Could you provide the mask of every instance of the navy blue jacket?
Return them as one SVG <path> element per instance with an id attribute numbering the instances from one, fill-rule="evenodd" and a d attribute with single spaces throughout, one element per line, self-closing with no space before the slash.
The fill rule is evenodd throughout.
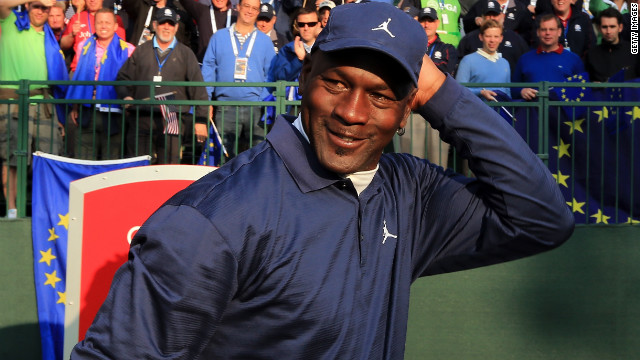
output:
<path id="1" fill-rule="evenodd" d="M 508 123 L 451 78 L 419 112 L 467 157 L 476 179 L 465 178 L 406 154 L 384 154 L 371 184 L 358 196 L 351 182 L 325 170 L 302 135 L 282 117 L 277 120 L 266 141 L 245 152 L 167 201 L 139 230 L 130 248 L 129 261 L 116 272 L 109 295 L 84 339 L 75 349 L 72 358 L 193 359 L 401 359 L 404 353 L 411 283 L 421 276 L 461 270 L 507 261 L 551 249 L 566 240 L 573 230 L 573 218 L 549 172 Z"/>

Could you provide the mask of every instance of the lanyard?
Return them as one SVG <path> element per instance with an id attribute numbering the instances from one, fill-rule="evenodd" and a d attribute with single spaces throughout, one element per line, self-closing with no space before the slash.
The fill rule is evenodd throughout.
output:
<path id="1" fill-rule="evenodd" d="M 564 40 L 565 48 L 569 48 L 568 41 L 568 34 L 569 22 L 567 19 L 566 26 L 564 26 Z"/>
<path id="2" fill-rule="evenodd" d="M 429 58 L 432 58 L 432 55 L 434 51 L 435 47 L 435 40 L 434 43 L 433 43 L 429 54 Z"/>
<path id="3" fill-rule="evenodd" d="M 212 5 L 210 5 L 210 15 L 212 26 L 213 34 L 214 34 L 218 31 L 217 26 L 215 18 L 214 10 Z M 231 22 L 231 13 L 232 13 L 231 9 L 227 9 L 227 16 L 226 27 L 229 27 Z"/>
<path id="4" fill-rule="evenodd" d="M 156 49 L 154 52 L 158 65 L 158 75 L 161 75 L 162 68 L 170 56 L 174 48 L 171 48 L 170 52 L 169 53 L 161 63 L 158 56 L 158 52 Z"/>
<path id="5" fill-rule="evenodd" d="M 89 11 L 87 11 L 87 19 L 89 30 L 93 35 L 94 31 L 92 29 L 91 24 L 91 20 L 90 16 L 91 18 Z"/>
<path id="6" fill-rule="evenodd" d="M 229 30 L 233 53 L 237 59 L 239 53 L 238 50 L 234 34 L 235 32 L 235 26 L 232 26 Z M 255 40 L 257 32 L 254 28 L 250 41 L 249 39 L 249 44 L 245 53 L 245 57 L 248 58 L 250 57 Z"/>

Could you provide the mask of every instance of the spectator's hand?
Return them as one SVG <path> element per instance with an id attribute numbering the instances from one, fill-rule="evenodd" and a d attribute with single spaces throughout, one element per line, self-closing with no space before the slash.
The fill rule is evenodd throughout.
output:
<path id="1" fill-rule="evenodd" d="M 55 5 L 57 0 L 40 0 L 40 2 L 44 5 L 48 7 L 51 7 Z"/>
<path id="2" fill-rule="evenodd" d="M 535 9 L 537 8 L 533 5 L 528 5 L 527 8 L 532 14 L 535 14 Z"/>
<path id="3" fill-rule="evenodd" d="M 73 123 L 76 127 L 78 126 L 77 119 L 79 114 L 78 113 L 77 107 L 74 107 L 69 113 L 69 118 L 71 119 Z"/>
<path id="4" fill-rule="evenodd" d="M 481 17 L 475 17 L 475 23 L 477 26 L 481 26 L 482 22 L 483 22 L 483 18 Z"/>
<path id="5" fill-rule="evenodd" d="M 57 122 L 58 128 L 62 137 L 64 138 L 65 134 L 65 128 L 63 124 L 59 121 Z"/>
<path id="6" fill-rule="evenodd" d="M 491 101 L 497 101 L 494 97 L 498 94 L 492 90 L 482 89 L 480 93 L 480 95 L 484 97 L 486 100 Z"/>
<path id="7" fill-rule="evenodd" d="M 528 101 L 535 99 L 537 96 L 538 91 L 536 89 L 528 88 L 524 88 L 521 90 L 521 94 L 522 98 Z"/>
<path id="8" fill-rule="evenodd" d="M 297 56 L 300 61 L 303 61 L 306 55 L 306 51 L 304 48 L 303 43 L 299 36 L 296 36 L 294 40 L 294 50 Z"/>
<path id="9" fill-rule="evenodd" d="M 411 104 L 410 103 L 411 108 L 415 110 L 423 105 L 432 97 L 445 81 L 446 77 L 435 65 L 427 54 L 425 54 L 418 81 L 418 90 Z"/>
<path id="10" fill-rule="evenodd" d="M 129 101 L 134 100 L 131 96 L 127 96 L 122 99 L 125 100 Z M 131 106 L 131 104 L 125 104 L 124 107 L 126 109 L 130 108 Z"/>
<path id="11" fill-rule="evenodd" d="M 76 37 L 75 36 L 81 31 L 81 25 L 79 21 L 77 21 L 73 24 L 72 31 L 72 36 Z"/>
<path id="12" fill-rule="evenodd" d="M 201 143 L 206 140 L 207 136 L 207 126 L 206 124 L 196 123 L 195 126 L 195 133 L 197 141 L 197 142 Z"/>

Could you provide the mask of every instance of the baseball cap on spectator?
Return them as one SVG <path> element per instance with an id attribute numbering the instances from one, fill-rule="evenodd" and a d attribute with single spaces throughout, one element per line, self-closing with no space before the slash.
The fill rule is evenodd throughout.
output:
<path id="1" fill-rule="evenodd" d="M 166 8 L 158 9 L 156 12 L 156 20 L 159 24 L 163 23 L 167 21 L 171 21 L 174 25 L 178 22 L 178 16 L 176 12 L 172 9 L 168 7 L 164 7 Z"/>
<path id="2" fill-rule="evenodd" d="M 500 5 L 497 1 L 493 0 L 488 0 L 483 13 L 484 15 L 491 14 L 499 14 L 501 13 L 501 9 Z"/>
<path id="3" fill-rule="evenodd" d="M 257 18 L 260 19 L 267 19 L 269 22 L 276 14 L 274 9 L 271 4 L 265 3 L 260 5 L 260 12 Z"/>
<path id="4" fill-rule="evenodd" d="M 335 3 L 333 1 L 329 0 L 325 0 L 321 2 L 318 7 L 318 10 L 320 10 L 326 7 L 327 7 L 330 9 L 332 9 L 336 7 Z"/>
<path id="5" fill-rule="evenodd" d="M 405 7 L 402 10 L 406 13 L 412 17 L 416 17 L 419 15 L 420 11 L 419 9 L 413 6 L 410 5 Z"/>
<path id="6" fill-rule="evenodd" d="M 419 18 L 417 19 L 421 20 L 425 18 L 428 18 L 432 20 L 437 20 L 438 18 L 437 12 L 434 8 L 430 7 L 425 7 L 420 10 Z"/>
<path id="7" fill-rule="evenodd" d="M 379 2 L 363 2 L 361 3 L 349 3 L 337 6 L 332 10 L 326 26 L 318 36 L 312 48 L 312 53 L 318 49 L 327 53 L 349 49 L 367 49 L 386 55 L 396 61 L 406 72 L 413 84 L 417 86 L 417 81 L 422 64 L 422 60 L 427 48 L 427 39 L 425 31 L 417 21 L 407 21 L 411 18 L 401 10 L 390 4 Z M 406 39 L 412 39 L 412 46 L 407 46 Z"/>

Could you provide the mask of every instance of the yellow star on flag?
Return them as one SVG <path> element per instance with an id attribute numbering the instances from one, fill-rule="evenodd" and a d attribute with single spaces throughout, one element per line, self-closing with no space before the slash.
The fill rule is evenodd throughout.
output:
<path id="1" fill-rule="evenodd" d="M 66 292 L 57 292 L 57 293 L 59 297 L 58 301 L 56 303 L 58 304 L 63 303 L 61 304 L 66 304 Z"/>
<path id="2" fill-rule="evenodd" d="M 48 241 L 53 241 L 60 237 L 56 234 L 55 233 L 55 227 L 48 230 L 50 234 Z"/>
<path id="3" fill-rule="evenodd" d="M 69 214 L 67 213 L 66 215 L 58 214 L 58 215 L 60 219 L 59 223 L 56 225 L 60 225 L 64 226 L 68 231 L 69 219 Z"/>
<path id="4" fill-rule="evenodd" d="M 584 133 L 584 132 L 581 126 L 584 121 L 584 119 L 578 119 L 573 122 L 569 121 L 563 123 L 569 126 L 569 134 L 573 134 L 574 130 L 579 132 Z"/>
<path id="5" fill-rule="evenodd" d="M 634 110 L 624 113 L 631 116 L 631 120 L 630 121 L 632 122 L 637 119 L 640 119 L 640 107 L 637 106 L 633 107 L 633 109 Z"/>
<path id="6" fill-rule="evenodd" d="M 574 199 L 573 197 L 572 202 L 566 202 L 567 205 L 572 208 L 572 212 L 574 213 L 577 212 L 583 214 L 585 214 L 584 210 L 582 208 L 585 204 L 585 202 L 577 202 L 575 198 Z"/>
<path id="7" fill-rule="evenodd" d="M 625 223 L 630 224 L 640 224 L 640 220 L 636 220 L 631 218 L 632 217 L 628 217 L 627 222 Z"/>
<path id="8" fill-rule="evenodd" d="M 46 252 L 44 251 L 40 251 L 41 256 L 42 256 L 40 260 L 39 259 L 39 263 L 45 262 L 48 265 L 46 266 L 51 266 L 51 260 L 56 259 L 56 256 L 51 254 L 52 248 L 49 248 Z"/>
<path id="9" fill-rule="evenodd" d="M 124 50 L 128 48 L 128 46 L 127 42 L 121 39 L 120 38 L 120 43 L 119 43 L 122 50 Z"/>
<path id="10" fill-rule="evenodd" d="M 562 158 L 562 156 L 566 155 L 567 157 L 571 157 L 568 151 L 568 150 L 571 145 L 572 144 L 565 144 L 563 140 L 561 138 L 560 141 L 561 142 L 560 146 L 553 146 L 554 149 L 558 150 L 558 158 Z"/>
<path id="11" fill-rule="evenodd" d="M 60 281 L 61 281 L 61 279 L 57 277 L 57 274 L 55 269 L 51 274 L 45 273 L 45 275 L 47 278 L 47 279 L 44 284 L 45 286 L 47 285 L 51 285 L 55 290 L 56 283 Z"/>
<path id="12" fill-rule="evenodd" d="M 594 111 L 593 112 L 599 116 L 597 121 L 600 122 L 601 122 L 603 118 L 606 119 L 609 117 L 608 109 L 607 107 L 603 107 L 602 110 Z"/>
<path id="13" fill-rule="evenodd" d="M 82 55 L 86 55 L 87 52 L 91 45 L 90 41 L 89 43 L 88 41 L 87 43 L 83 48 L 83 50 Z"/>
<path id="14" fill-rule="evenodd" d="M 568 188 L 568 185 L 566 181 L 570 176 L 564 175 L 559 171 L 558 170 L 558 174 L 552 174 L 552 175 L 558 184 L 562 185 Z"/>
<path id="15" fill-rule="evenodd" d="M 596 223 L 601 223 L 608 224 L 608 219 L 610 219 L 610 217 L 603 214 L 602 211 L 603 210 L 598 209 L 598 211 L 596 214 L 589 216 L 596 219 Z"/>

